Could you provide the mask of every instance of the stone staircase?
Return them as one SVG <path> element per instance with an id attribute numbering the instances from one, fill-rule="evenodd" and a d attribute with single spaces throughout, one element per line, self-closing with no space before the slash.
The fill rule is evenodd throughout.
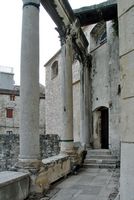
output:
<path id="1" fill-rule="evenodd" d="M 87 152 L 86 159 L 85 159 L 83 167 L 88 168 L 116 168 L 117 161 L 117 157 L 112 155 L 109 149 L 91 149 L 87 150 Z"/>

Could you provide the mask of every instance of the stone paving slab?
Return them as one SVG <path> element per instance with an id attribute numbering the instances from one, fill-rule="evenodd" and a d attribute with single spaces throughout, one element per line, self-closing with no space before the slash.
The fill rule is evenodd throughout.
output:
<path id="1" fill-rule="evenodd" d="M 49 199 L 53 200 L 113 200 L 117 196 L 118 190 L 119 174 L 119 170 L 117 169 L 111 170 L 113 169 L 85 169 L 85 168 L 80 170 L 80 171 L 77 175 L 69 176 L 65 179 L 58 182 L 52 187 L 54 187 L 60 190 L 54 195 Z"/>
<path id="2" fill-rule="evenodd" d="M 62 179 L 51 186 L 51 188 L 43 198 L 40 198 L 40 200 L 115 200 L 116 197 L 118 193 L 119 179 L 119 169 L 102 169 L 82 168 L 84 169 L 80 169 L 79 173 L 76 175 L 70 175 L 66 178 Z M 32 200 L 36 200 L 34 199 L 29 199 Z"/>

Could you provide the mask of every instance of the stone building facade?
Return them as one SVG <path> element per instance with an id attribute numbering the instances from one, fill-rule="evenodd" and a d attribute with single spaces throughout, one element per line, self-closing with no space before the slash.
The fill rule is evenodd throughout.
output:
<path id="1" fill-rule="evenodd" d="M 62 107 L 62 98 L 61 100 L 63 86 L 61 85 L 62 79 L 61 70 L 62 66 L 61 59 L 61 51 L 58 51 L 46 64 L 46 88 L 45 92 L 46 100 L 46 133 L 49 134 L 56 134 L 60 136 L 62 135 L 63 128 Z M 77 61 L 75 61 L 73 65 L 73 98 L 75 103 L 74 104 L 74 131 L 75 141 L 79 141 L 80 133 L 80 91 L 79 93 L 80 87 L 80 76 L 79 65 Z M 56 74 L 53 69 L 53 65 L 56 61 L 57 63 L 57 67 L 58 69 Z M 53 77 L 54 72 L 55 73 L 55 77 L 53 79 Z"/>
<path id="2" fill-rule="evenodd" d="M 13 90 L 0 89 L 0 114 L 1 118 L 0 123 L 0 134 L 8 134 L 10 133 L 19 134 L 19 122 L 20 106 L 20 102 L 19 87 L 15 87 Z M 39 130 L 41 135 L 45 133 L 45 94 L 43 93 L 44 94 L 40 94 L 40 122 L 39 120 L 40 126 L 39 124 L 40 128 Z"/>
<path id="3" fill-rule="evenodd" d="M 113 25 L 117 22 L 111 21 L 107 22 L 101 22 L 95 25 L 87 26 L 83 28 L 85 34 L 88 40 L 89 44 L 88 50 L 92 56 L 92 67 L 89 74 L 88 78 L 89 83 L 88 88 L 89 95 L 88 112 L 90 112 L 89 124 L 90 128 L 89 130 L 90 140 L 88 142 L 92 148 L 106 149 L 110 149 L 113 154 L 119 155 L 120 144 L 119 139 L 119 131 L 120 99 L 120 85 L 119 70 L 118 35 Z M 61 62 L 62 58 L 61 51 L 59 51 L 45 64 L 46 70 L 46 132 L 49 134 L 58 134 L 61 138 L 62 132 L 63 123 L 62 114 L 62 81 L 61 68 L 63 67 Z M 74 141 L 79 143 L 80 139 L 80 106 L 81 102 L 80 87 L 80 71 L 81 65 L 79 61 L 75 59 L 75 54 L 74 59 L 72 70 L 73 79 L 72 83 L 73 87 L 73 127 Z M 54 70 L 54 64 L 56 63 L 57 70 Z"/>
<path id="4" fill-rule="evenodd" d="M 1 70 L 0 75 L 1 78 L 0 83 L 0 163 L 1 163 L 0 167 L 0 171 L 4 170 L 8 170 L 17 162 L 19 155 L 19 138 L 20 116 L 20 86 L 14 85 L 14 80 L 13 78 L 14 76 L 12 68 L 5 67 L 1 67 L 0 70 Z M 41 158 L 44 158 L 49 156 L 56 155 L 59 151 L 59 144 L 58 146 L 59 139 L 56 135 L 54 136 L 50 135 L 46 135 L 45 128 L 45 87 L 41 85 L 40 86 L 40 91 L 39 112 L 39 123 L 40 145 L 40 150 Z"/>
<path id="5" fill-rule="evenodd" d="M 59 1 L 39 0 L 23 0 L 23 13 L 22 34 L 21 57 L 21 93 L 20 130 L 20 158 L 23 164 L 25 163 L 30 166 L 35 161 L 39 163 L 40 146 L 39 139 L 39 128 L 38 124 L 39 120 L 38 110 L 39 92 L 39 11 L 40 2 L 56 24 L 61 40 L 61 55 L 55 55 L 60 57 L 60 62 L 58 64 L 58 60 L 54 60 L 51 66 L 53 73 L 51 79 L 56 79 L 58 72 L 58 65 L 61 64 L 61 71 L 62 87 L 58 89 L 62 94 L 62 104 L 54 104 L 62 107 L 62 112 L 63 118 L 55 118 L 58 122 L 55 128 L 55 132 L 59 132 L 61 139 L 61 152 L 69 153 L 73 153 L 74 148 L 75 132 L 73 136 L 73 116 L 72 82 L 72 52 L 74 46 L 80 62 L 80 82 L 80 128 L 80 142 L 88 143 L 92 148 L 110 148 L 113 153 L 117 153 L 121 141 L 121 157 L 120 200 L 133 200 L 134 174 L 134 160 L 133 156 L 134 148 L 134 135 L 133 133 L 134 127 L 133 123 L 134 109 L 133 65 L 134 39 L 133 35 L 134 25 L 133 21 L 134 17 L 134 0 L 123 0 L 110 0 L 97 6 L 83 8 L 73 12 L 68 2 L 63 0 Z M 106 22 L 106 32 L 107 40 L 101 29 L 101 24 L 96 28 L 101 30 L 95 33 L 90 30 L 87 38 L 84 35 L 81 26 L 98 23 L 103 19 L 106 21 L 112 20 L 118 17 L 119 27 L 119 53 L 120 69 L 118 63 L 118 39 L 116 26 L 109 26 Z M 40 180 L 42 174 L 38 175 L 38 183 L 44 187 L 43 181 Z M 49 133 L 49 124 L 52 117 L 50 114 L 47 122 L 47 130 Z M 58 130 L 59 125 L 64 128 L 62 134 Z M 88 53 L 92 53 L 92 65 L 91 62 L 91 56 L 86 52 L 88 48 Z M 52 100 L 48 98 L 47 105 L 53 105 L 49 102 Z M 65 166 L 71 166 L 68 162 L 64 162 Z M 51 112 L 54 118 L 57 112 Z M 119 132 L 121 132 L 120 143 L 119 140 Z M 65 170 L 67 174 L 69 171 L 69 167 Z M 93 43 L 95 48 L 91 49 Z M 121 79 L 119 81 L 119 71 Z M 89 130 L 89 124 L 92 125 Z M 89 46 L 87 40 L 90 41 Z M 26 95 L 31 93 L 31 96 Z M 87 98 L 89 93 L 90 98 Z M 61 167 L 58 171 L 61 172 Z M 45 172 L 45 165 L 43 169 Z M 51 127 L 54 125 L 52 122 Z M 52 60 L 47 65 L 49 65 Z"/>
<path id="6" fill-rule="evenodd" d="M 3 67 L 4 71 L 5 69 L 4 73 L 3 71 L 0 72 L 0 76 L 3 83 L 7 82 L 4 84 L 0 83 L 0 134 L 19 134 L 19 127 L 20 103 L 20 87 L 15 85 L 14 86 L 14 82 L 13 78 L 14 74 L 13 73 L 5 72 L 7 71 L 5 70 L 10 70 L 6 67 Z M 40 117 L 39 124 L 40 130 L 39 128 L 40 134 L 44 134 L 45 132 L 45 90 L 44 86 L 40 85 L 40 100 L 39 104 L 40 104 L 39 109 Z"/>

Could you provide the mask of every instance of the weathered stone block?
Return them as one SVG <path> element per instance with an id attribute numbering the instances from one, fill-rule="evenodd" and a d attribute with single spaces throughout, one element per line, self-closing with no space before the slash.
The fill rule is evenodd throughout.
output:
<path id="1" fill-rule="evenodd" d="M 0 172 L 0 200 L 25 200 L 29 193 L 29 189 L 30 179 L 28 174 L 17 172 L 3 171 L 5 172 Z"/>
<path id="2" fill-rule="evenodd" d="M 43 159 L 42 161 L 43 165 L 41 169 L 40 170 L 39 174 L 36 179 L 35 182 L 36 188 L 36 192 L 42 193 L 44 190 L 49 188 L 50 184 L 54 182 L 62 177 L 66 176 L 70 171 L 71 169 L 70 159 L 69 156 L 65 155 L 64 155 L 58 154 L 60 155 L 49 157 L 51 158 Z"/>
<path id="3" fill-rule="evenodd" d="M 120 125 L 121 137 L 121 141 L 130 142 L 134 142 L 134 121 L 133 123 L 134 115 L 134 98 L 128 98 L 126 99 L 121 101 L 121 121 Z"/>
<path id="4" fill-rule="evenodd" d="M 134 61 L 133 63 L 134 55 L 134 51 L 132 51 L 132 52 L 124 56 L 120 59 L 121 73 L 121 94 L 122 98 L 134 97 Z"/>
<path id="5" fill-rule="evenodd" d="M 126 13 L 120 18 L 119 19 L 119 32 L 120 38 L 119 36 L 120 48 L 120 53 L 119 51 L 120 56 L 121 56 L 129 52 L 130 51 L 134 50 L 134 22 L 133 24 L 134 18 L 134 7 Z"/>

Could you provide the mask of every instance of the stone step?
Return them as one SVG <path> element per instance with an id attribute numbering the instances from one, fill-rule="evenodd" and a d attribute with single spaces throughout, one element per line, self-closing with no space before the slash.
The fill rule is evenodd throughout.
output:
<path id="1" fill-rule="evenodd" d="M 112 155 L 91 155 L 87 154 L 86 157 L 86 159 L 117 159 L 117 157 Z"/>
<path id="2" fill-rule="evenodd" d="M 115 168 L 116 166 L 117 161 L 117 157 L 112 155 L 109 149 L 91 149 L 87 151 L 86 159 L 85 159 L 84 163 L 84 167 L 89 168 L 87 167 L 92 168 Z"/>
<path id="3" fill-rule="evenodd" d="M 87 150 L 87 155 L 111 155 L 111 151 L 108 149 L 89 149 L 91 150 Z"/>
<path id="4" fill-rule="evenodd" d="M 108 158 L 100 159 L 93 158 L 89 159 L 86 159 L 84 163 L 87 164 L 89 163 L 94 164 L 99 164 L 103 163 L 104 165 L 104 163 L 109 164 L 116 164 L 117 160 L 118 159 L 114 159 L 110 158 L 112 159 L 106 159 Z"/>
<path id="5" fill-rule="evenodd" d="M 116 168 L 116 164 L 100 163 L 101 164 L 98 163 L 94 163 L 96 164 L 90 163 L 91 164 L 87 163 L 89 164 L 84 163 L 83 167 L 86 168 L 102 168 L 111 169 Z"/>

